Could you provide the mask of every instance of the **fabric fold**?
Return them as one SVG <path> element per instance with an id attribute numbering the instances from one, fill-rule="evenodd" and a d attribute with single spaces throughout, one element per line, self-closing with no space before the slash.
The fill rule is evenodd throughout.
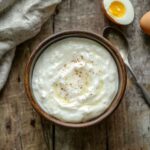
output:
<path id="1" fill-rule="evenodd" d="M 0 0 L 0 13 L 12 6 L 17 0 Z"/>
<path id="2" fill-rule="evenodd" d="M 11 0 L 6 0 L 7 5 L 3 3 L 5 2 L 0 0 L 0 4 L 3 4 L 6 8 L 10 6 L 12 6 L 5 12 L 0 14 L 0 65 L 0 89 L 1 89 L 6 81 L 9 70 L 14 56 L 14 52 L 9 52 L 10 51 L 14 51 L 17 45 L 33 37 L 40 31 L 41 27 L 46 21 L 53 13 L 57 4 L 61 2 L 61 0 Z M 1 12 L 1 8 L 2 7 L 1 5 L 0 10 Z M 8 53 L 8 57 L 6 54 Z"/>
<path id="3" fill-rule="evenodd" d="M 15 49 L 13 49 L 11 50 L 4 55 L 3 57 L 0 61 L 0 89 L 2 89 L 7 79 L 8 75 L 9 74 L 12 63 L 15 53 Z"/>

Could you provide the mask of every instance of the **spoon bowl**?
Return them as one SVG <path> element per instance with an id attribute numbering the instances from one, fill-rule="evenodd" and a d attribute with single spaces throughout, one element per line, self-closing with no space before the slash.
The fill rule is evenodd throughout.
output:
<path id="1" fill-rule="evenodd" d="M 108 39 L 114 46 L 115 44 L 118 49 L 128 69 L 134 78 L 138 87 L 140 88 L 141 92 L 143 95 L 143 97 L 146 103 L 150 106 L 150 95 L 148 90 L 147 92 L 147 89 L 138 81 L 136 76 L 129 62 L 128 55 L 129 50 L 129 46 L 128 41 L 125 35 L 119 30 L 113 27 L 109 26 L 108 26 L 104 28 L 103 32 L 103 36 L 107 39 Z"/>
<path id="2" fill-rule="evenodd" d="M 128 41 L 123 33 L 119 30 L 113 27 L 107 26 L 109 27 L 105 27 L 103 31 L 103 36 L 107 39 L 114 45 L 117 47 L 122 57 L 125 62 L 125 63 L 129 63 L 128 60 L 128 56 L 129 48 Z"/>

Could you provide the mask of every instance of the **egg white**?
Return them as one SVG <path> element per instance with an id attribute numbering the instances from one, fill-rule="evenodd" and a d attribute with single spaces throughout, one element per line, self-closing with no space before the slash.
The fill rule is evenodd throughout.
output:
<path id="1" fill-rule="evenodd" d="M 131 0 L 103 0 L 103 6 L 106 13 L 114 22 L 122 25 L 127 25 L 131 23 L 133 21 L 134 17 L 134 10 L 133 6 L 130 1 Z M 126 8 L 126 12 L 124 16 L 119 18 L 120 17 L 117 17 L 113 15 L 109 12 L 109 8 L 112 2 L 116 2 L 115 1 L 121 2 L 125 7 Z"/>

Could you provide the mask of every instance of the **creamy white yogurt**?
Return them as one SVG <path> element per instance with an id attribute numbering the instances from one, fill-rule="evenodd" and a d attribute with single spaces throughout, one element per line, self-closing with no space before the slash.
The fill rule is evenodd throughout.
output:
<path id="1" fill-rule="evenodd" d="M 33 71 L 32 82 L 33 93 L 35 97 L 37 102 L 44 111 L 58 119 L 62 120 L 66 122 L 83 122 L 91 119 L 100 115 L 109 107 L 117 93 L 118 89 L 119 80 L 117 67 L 115 61 L 106 48 L 94 41 L 84 38 L 76 38 L 72 37 L 61 40 L 50 46 L 41 54 L 36 63 Z"/>

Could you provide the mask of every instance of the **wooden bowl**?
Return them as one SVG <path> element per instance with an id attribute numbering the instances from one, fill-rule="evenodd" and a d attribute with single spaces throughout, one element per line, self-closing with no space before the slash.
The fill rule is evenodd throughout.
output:
<path id="1" fill-rule="evenodd" d="M 25 90 L 30 101 L 32 105 L 38 113 L 50 121 L 56 123 L 56 124 L 68 127 L 85 127 L 96 124 L 97 123 L 101 121 L 108 116 L 116 109 L 123 97 L 125 92 L 127 81 L 127 75 L 124 62 L 123 61 L 117 49 L 108 41 L 104 38 L 97 34 L 83 31 L 67 31 L 53 35 L 49 37 L 45 40 L 39 44 L 39 45 L 32 53 L 26 66 L 25 71 L 24 82 Z M 119 80 L 119 86 L 117 94 L 108 109 L 102 114 L 101 115 L 86 122 L 74 123 L 65 122 L 58 119 L 57 119 L 44 111 L 38 104 L 35 99 L 33 95 L 31 84 L 32 75 L 33 71 L 34 65 L 36 61 L 42 52 L 50 45 L 60 40 L 69 37 L 81 37 L 90 39 L 95 41 L 99 43 L 105 47 L 113 57 L 116 63 L 118 68 Z"/>

